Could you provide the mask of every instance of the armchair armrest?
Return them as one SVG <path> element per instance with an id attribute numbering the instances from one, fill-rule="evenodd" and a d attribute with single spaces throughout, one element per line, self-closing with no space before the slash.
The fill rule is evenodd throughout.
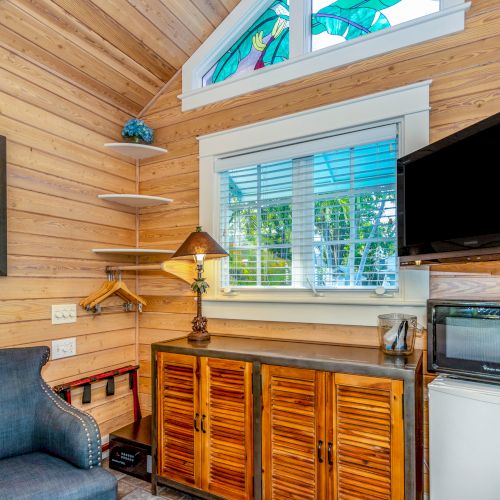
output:
<path id="1" fill-rule="evenodd" d="M 90 469 L 101 464 L 101 442 L 100 433 L 96 422 L 92 416 L 71 406 L 54 393 L 50 387 L 42 381 L 42 390 L 43 394 L 39 401 L 36 411 L 35 438 L 39 449 L 64 459 L 76 466 L 83 469 Z"/>

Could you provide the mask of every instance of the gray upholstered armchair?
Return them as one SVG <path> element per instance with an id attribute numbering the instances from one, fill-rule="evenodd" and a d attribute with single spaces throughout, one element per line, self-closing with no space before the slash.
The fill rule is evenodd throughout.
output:
<path id="1" fill-rule="evenodd" d="M 49 349 L 45 346 L 31 348 L 7 349 L 0 350 L 0 500 L 91 500 L 110 500 L 116 498 L 116 479 L 101 467 L 100 433 L 95 420 L 89 415 L 66 403 L 50 389 L 41 376 L 41 369 L 49 357 Z"/>

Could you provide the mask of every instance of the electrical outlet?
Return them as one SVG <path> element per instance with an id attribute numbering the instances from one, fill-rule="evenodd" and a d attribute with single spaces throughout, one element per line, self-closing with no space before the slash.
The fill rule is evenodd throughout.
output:
<path id="1" fill-rule="evenodd" d="M 77 316 L 76 308 L 76 304 L 62 304 L 60 305 L 52 305 L 52 324 L 61 324 L 72 323 L 76 322 Z"/>
<path id="2" fill-rule="evenodd" d="M 72 356 L 76 355 L 76 339 L 74 336 L 73 338 L 69 338 L 57 340 L 52 341 L 52 359 L 58 359 Z"/>

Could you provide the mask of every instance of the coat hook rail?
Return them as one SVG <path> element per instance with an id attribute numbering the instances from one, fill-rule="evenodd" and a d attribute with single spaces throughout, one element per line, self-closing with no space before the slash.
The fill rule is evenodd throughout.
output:
<path id="1" fill-rule="evenodd" d="M 184 281 L 190 285 L 195 275 L 194 261 L 174 261 L 168 260 L 160 263 L 124 266 L 107 266 L 106 271 L 109 275 L 116 272 L 135 271 L 161 271 L 174 276 Z"/>
<path id="2" fill-rule="evenodd" d="M 104 306 L 100 304 L 96 304 L 94 307 L 87 306 L 85 307 L 86 311 L 90 312 L 94 314 L 102 314 L 104 311 L 109 312 L 115 311 L 118 312 L 132 312 L 136 310 L 141 313 L 143 312 L 143 304 L 139 303 L 135 304 L 131 302 L 124 302 L 123 304 L 119 305 L 108 306 Z"/>
<path id="3" fill-rule="evenodd" d="M 159 263 L 155 264 L 132 265 L 128 266 L 106 266 L 106 273 L 110 274 L 111 273 L 126 271 L 130 271 L 153 270 L 163 270 L 165 266 L 163 264 L 165 263 Z"/>

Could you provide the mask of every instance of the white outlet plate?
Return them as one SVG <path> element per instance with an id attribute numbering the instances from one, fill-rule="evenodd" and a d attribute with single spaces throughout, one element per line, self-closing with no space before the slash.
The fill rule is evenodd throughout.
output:
<path id="1" fill-rule="evenodd" d="M 58 359 L 72 356 L 76 355 L 76 339 L 75 337 L 69 338 L 57 340 L 52 341 L 52 349 L 51 351 L 52 355 L 52 359 Z"/>
<path id="2" fill-rule="evenodd" d="M 59 324 L 74 323 L 77 319 L 77 315 L 76 304 L 62 304 L 58 305 L 52 305 L 52 324 Z"/>

